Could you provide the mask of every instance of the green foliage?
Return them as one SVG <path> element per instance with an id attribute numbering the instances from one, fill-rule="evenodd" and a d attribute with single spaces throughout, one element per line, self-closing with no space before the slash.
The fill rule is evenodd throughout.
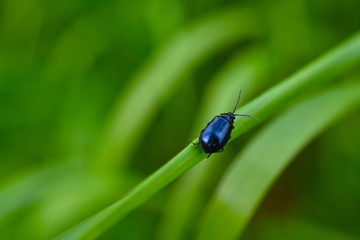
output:
<path id="1" fill-rule="evenodd" d="M 171 239 L 349 239 L 357 239 L 360 235 L 358 225 L 360 196 L 358 190 L 360 158 L 359 141 L 359 95 L 360 32 L 358 28 L 360 3 L 354 0 L 336 1 L 266 0 L 250 3 L 236 3 L 232 1 L 101 1 L 65 1 L 48 3 L 37 0 L 4 0 L 0 5 L 0 239 L 7 239 Z M 232 109 L 239 88 L 244 89 L 238 112 L 257 116 L 260 120 L 237 118 L 231 140 L 223 152 L 203 161 L 206 156 L 199 147 L 189 144 L 213 116 Z"/>
<path id="2" fill-rule="evenodd" d="M 148 178 L 142 182 L 122 199 L 92 218 L 91 218 L 59 239 L 88 239 L 96 236 L 114 223 L 120 218 L 153 195 L 157 191 L 201 161 L 206 156 L 201 151 L 199 146 L 195 147 L 190 145 Z M 287 105 L 290 99 L 304 92 L 305 87 L 318 84 L 318 81 L 325 81 L 328 72 L 334 73 L 357 61 L 360 62 L 360 33 L 343 45 L 327 54 L 318 60 L 267 92 L 239 110 L 245 109 L 248 111 L 237 111 L 249 113 L 248 112 L 264 120 L 279 109 Z M 304 120 L 305 126 L 300 125 L 298 128 L 299 132 L 295 132 L 292 136 L 297 136 L 296 141 L 291 141 L 283 139 L 286 142 L 291 142 L 295 145 L 284 148 L 288 150 L 280 152 L 286 156 L 282 158 L 274 154 L 280 150 L 272 151 L 277 148 L 270 146 L 271 151 L 264 150 L 264 146 L 268 145 L 271 141 L 271 135 L 278 136 L 273 132 L 266 134 L 266 140 L 259 148 L 251 149 L 251 153 L 256 155 L 249 157 L 251 164 L 260 165 L 264 157 L 271 154 L 280 162 L 284 161 L 292 156 L 292 152 L 296 153 L 299 144 L 297 141 L 310 139 L 304 130 L 309 123 Z M 341 102 L 339 99 L 343 98 L 345 106 L 340 105 L 338 111 L 345 109 L 348 103 L 358 99 L 359 91 L 355 86 L 355 91 L 350 91 L 353 89 L 346 89 L 345 93 L 339 94 L 324 99 L 317 107 L 321 109 L 328 103 L 335 108 L 336 106 L 331 100 Z M 227 181 L 233 183 L 227 188 L 223 191 L 233 193 L 235 202 L 239 199 L 237 194 L 234 194 L 240 183 L 248 183 L 247 167 L 233 167 L 231 174 L 234 178 L 244 175 L 244 179 L 231 179 Z M 223 217 L 217 224 L 219 236 L 208 230 L 216 228 L 213 225 L 207 226 L 203 232 L 211 233 L 202 239 L 209 239 L 211 235 L 216 239 L 221 237 L 223 227 L 229 226 L 225 220 L 230 218 Z M 320 112 L 319 118 L 313 117 L 320 122 L 315 124 L 312 119 L 308 118 L 312 123 L 312 128 L 307 128 L 312 131 L 314 127 L 318 132 L 325 123 L 332 119 L 323 112 Z M 233 136 L 238 136 L 237 132 L 243 132 L 255 125 L 256 122 L 251 119 L 241 120 L 242 125 L 238 126 L 234 131 Z M 259 187 L 255 188 L 251 187 L 241 187 L 238 189 L 252 189 L 244 193 L 250 197 L 254 194 L 260 195 L 265 192 L 266 187 Z M 254 169 L 251 168 L 250 175 L 255 176 L 255 180 L 264 173 L 259 166 Z M 235 209 L 224 208 L 215 212 L 215 219 L 219 219 L 218 215 L 225 212 L 235 214 Z M 274 176 L 279 168 L 281 170 L 283 165 L 270 165 L 265 168 L 275 171 Z M 266 183 L 261 182 L 263 185 L 271 183 L 274 177 L 269 177 L 262 180 Z M 339 114 L 335 109 L 328 109 L 329 113 L 334 113 L 334 117 Z M 235 171 L 239 168 L 247 174 L 238 174 Z M 258 198 L 248 200 L 253 204 L 257 203 Z M 301 111 L 301 115 L 297 113 L 296 118 L 306 114 L 306 111 Z M 282 142 L 274 145 L 281 147 L 287 146 Z M 295 118 L 291 116 L 286 122 L 289 122 Z M 285 128 L 289 123 L 284 125 L 285 132 L 290 130 Z M 285 133 L 276 129 L 280 135 Z M 352 97 L 348 101 L 346 94 Z M 249 212 L 252 207 L 245 207 Z M 312 106 L 317 104 L 311 103 L 307 104 Z M 264 156 L 258 156 L 260 151 Z M 230 235 L 232 240 L 236 235 Z M 315 110 L 307 111 L 311 114 Z M 234 222 L 239 222 L 239 219 L 235 219 Z M 257 194 L 254 189 L 259 189 Z M 240 121 L 239 117 L 235 123 Z M 255 164 L 254 158 L 258 161 Z M 294 128 L 291 124 L 289 128 Z M 312 132 L 308 133 L 311 137 Z M 241 215 L 250 215 L 246 213 Z M 226 229 L 225 232 L 231 232 Z"/>

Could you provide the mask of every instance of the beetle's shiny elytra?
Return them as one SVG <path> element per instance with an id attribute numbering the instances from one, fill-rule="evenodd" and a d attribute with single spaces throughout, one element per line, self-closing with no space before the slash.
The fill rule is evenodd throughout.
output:
<path id="1" fill-rule="evenodd" d="M 214 117 L 200 133 L 199 139 L 198 143 L 193 143 L 194 146 L 200 144 L 204 152 L 209 154 L 208 157 L 210 157 L 212 153 L 222 152 L 224 147 L 228 141 L 231 137 L 231 133 L 234 127 L 233 124 L 236 116 L 250 117 L 256 119 L 258 118 L 249 115 L 241 114 L 234 114 L 235 111 L 240 100 L 241 92 L 242 91 L 240 88 L 238 99 L 234 108 L 233 112 L 223 113 L 219 115 Z"/>

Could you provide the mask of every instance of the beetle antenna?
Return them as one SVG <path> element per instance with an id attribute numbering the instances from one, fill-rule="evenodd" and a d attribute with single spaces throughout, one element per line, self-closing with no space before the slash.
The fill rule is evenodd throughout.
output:
<path id="1" fill-rule="evenodd" d="M 238 97 L 236 104 L 232 113 L 234 113 L 237 107 L 240 100 L 241 95 L 242 91 L 242 89 L 240 89 Z"/>
<path id="2" fill-rule="evenodd" d="M 250 115 L 240 114 L 234 114 L 235 116 L 239 116 L 248 117 L 258 120 L 258 118 Z"/>

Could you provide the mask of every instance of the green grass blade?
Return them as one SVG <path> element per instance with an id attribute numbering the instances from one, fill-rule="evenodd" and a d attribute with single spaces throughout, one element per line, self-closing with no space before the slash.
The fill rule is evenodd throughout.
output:
<path id="1" fill-rule="evenodd" d="M 329 72 L 338 74 L 346 69 L 360 60 L 360 33 L 352 38 L 319 59 L 280 84 L 271 89 L 253 101 L 241 108 L 242 112 L 248 114 L 252 114 L 259 117 L 263 120 L 282 108 L 288 105 L 289 101 L 304 93 L 309 87 L 323 83 L 330 78 Z M 103 211 L 63 234 L 59 239 L 90 239 L 97 236 L 111 226 L 122 217 L 148 199 L 159 190 L 174 179 L 188 170 L 206 157 L 199 146 L 194 147 L 190 143 L 188 146 L 165 165 L 141 183 L 131 191 L 122 199 Z M 237 128 L 233 131 L 233 139 L 261 122 L 253 120 L 251 121 L 244 117 L 241 121 L 236 121 Z"/>
<path id="2" fill-rule="evenodd" d="M 354 66 L 360 59 L 360 31 L 351 38 L 317 59 L 302 69 L 264 93 L 249 103 L 239 109 L 236 113 L 240 113 L 252 115 L 258 117 L 260 121 L 266 120 L 269 116 L 278 111 L 297 97 L 307 92 L 313 88 L 322 85 L 342 72 Z M 252 127 L 258 124 L 258 121 L 248 118 L 237 118 L 235 122 L 235 128 L 232 134 L 232 140 Z"/>
<path id="3" fill-rule="evenodd" d="M 98 214 L 58 237 L 55 239 L 92 239 L 94 238 L 111 226 L 119 219 L 138 206 L 151 196 L 177 177 L 185 172 L 202 160 L 204 156 L 199 148 L 194 148 L 189 146 L 181 152 L 170 161 L 157 171 L 138 185 L 122 199 L 104 210 Z"/>
<path id="4" fill-rule="evenodd" d="M 310 99 L 297 105 L 276 119 L 268 126 L 264 129 L 245 147 L 243 152 L 237 157 L 235 162 L 229 168 L 211 202 L 199 233 L 198 239 L 230 239 L 237 239 L 263 198 L 273 183 L 291 161 L 301 150 L 308 143 L 315 137 L 340 118 L 344 116 L 360 104 L 360 83 L 355 83 L 335 88 Z"/>

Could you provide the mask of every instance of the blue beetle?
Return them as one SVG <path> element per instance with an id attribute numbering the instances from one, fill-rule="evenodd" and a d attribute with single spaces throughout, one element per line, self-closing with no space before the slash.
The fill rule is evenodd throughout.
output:
<path id="1" fill-rule="evenodd" d="M 199 140 L 197 143 L 191 143 L 194 145 L 198 145 L 200 144 L 202 148 L 205 153 L 209 153 L 208 158 L 210 157 L 212 153 L 222 152 L 224 147 L 228 141 L 231 137 L 231 133 L 234 127 L 233 124 L 236 116 L 250 117 L 256 119 L 258 118 L 249 115 L 241 114 L 234 114 L 240 100 L 242 90 L 240 90 L 237 101 L 233 111 L 234 112 L 222 113 L 219 115 L 214 117 L 200 133 Z"/>

